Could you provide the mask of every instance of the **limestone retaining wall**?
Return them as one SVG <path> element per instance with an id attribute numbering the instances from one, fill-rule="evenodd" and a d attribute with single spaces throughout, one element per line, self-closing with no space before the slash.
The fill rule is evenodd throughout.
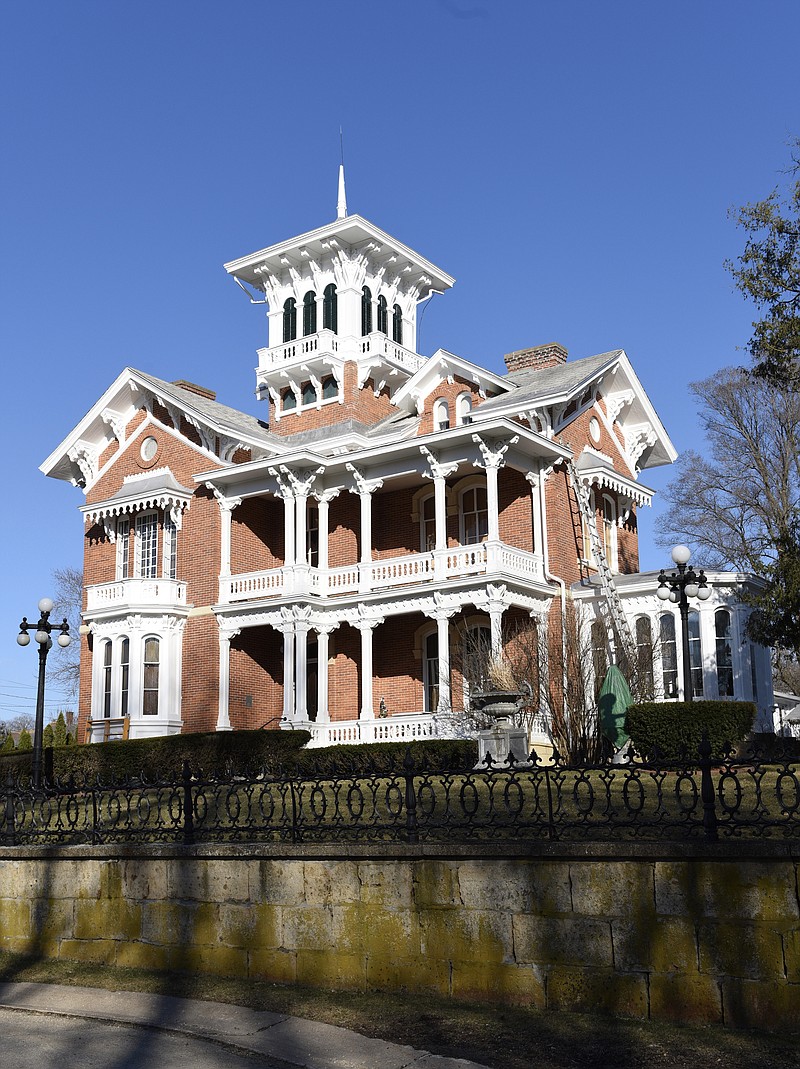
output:
<path id="1" fill-rule="evenodd" d="M 724 844 L 553 845 L 285 847 L 265 846 L 0 848 L 0 947 L 13 952 L 76 960 L 363 990 L 407 990 L 461 998 L 529 1004 L 554 1010 L 591 1010 L 746 1026 L 795 1027 L 800 1017 L 800 914 L 798 894 L 799 850 L 778 843 Z"/>

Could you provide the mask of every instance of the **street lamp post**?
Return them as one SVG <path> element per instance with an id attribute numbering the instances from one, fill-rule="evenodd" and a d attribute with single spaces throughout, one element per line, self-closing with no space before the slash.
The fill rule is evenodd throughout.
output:
<path id="1" fill-rule="evenodd" d="M 693 696 L 690 655 L 688 616 L 688 599 L 695 597 L 702 601 L 707 599 L 711 594 L 704 571 L 696 573 L 691 566 L 687 567 L 691 554 L 689 548 L 683 545 L 676 545 L 671 552 L 672 559 L 678 569 L 668 576 L 662 568 L 658 578 L 659 584 L 656 593 L 659 599 L 678 605 L 681 619 L 684 702 L 691 701 Z"/>
<path id="2" fill-rule="evenodd" d="M 57 640 L 59 646 L 66 647 L 70 644 L 69 626 L 66 618 L 59 624 L 50 624 L 49 617 L 54 603 L 50 598 L 44 597 L 38 603 L 40 618 L 37 624 L 29 624 L 25 616 L 21 623 L 17 641 L 20 646 L 27 646 L 30 642 L 29 630 L 35 627 L 35 639 L 39 646 L 39 662 L 37 696 L 33 750 L 33 788 L 40 789 L 42 776 L 42 755 L 44 720 L 45 674 L 47 656 L 52 644 L 51 631 L 60 631 Z"/>

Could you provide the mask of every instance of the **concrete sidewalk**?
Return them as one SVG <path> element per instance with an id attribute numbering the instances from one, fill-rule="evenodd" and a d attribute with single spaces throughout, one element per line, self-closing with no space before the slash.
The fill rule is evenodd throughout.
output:
<path id="1" fill-rule="evenodd" d="M 475 1062 L 433 1055 L 410 1047 L 367 1038 L 349 1030 L 314 1021 L 220 1003 L 186 1000 L 165 995 L 107 991 L 102 989 L 30 983 L 4 983 L 0 985 L 0 1029 L 3 1035 L 4 1061 L 11 1054 L 10 1045 L 16 1048 L 8 1063 L 18 1069 L 66 1069 L 79 1065 L 88 1069 L 141 1069 L 158 1065 L 159 1069 L 190 1064 L 196 1069 L 231 1069 L 259 1065 L 266 1069 L 301 1066 L 310 1069 L 485 1069 Z"/>

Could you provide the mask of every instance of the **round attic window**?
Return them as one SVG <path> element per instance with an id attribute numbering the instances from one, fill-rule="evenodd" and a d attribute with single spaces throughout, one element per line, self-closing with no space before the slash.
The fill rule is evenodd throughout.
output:
<path id="1" fill-rule="evenodd" d="M 601 435 L 599 420 L 595 417 L 591 417 L 589 424 L 589 430 L 592 440 L 597 444 L 599 444 Z"/>
<path id="2" fill-rule="evenodd" d="M 140 454 L 142 461 L 146 464 L 150 463 L 155 459 L 158 448 L 158 442 L 154 437 L 148 436 L 142 441 L 140 449 Z"/>

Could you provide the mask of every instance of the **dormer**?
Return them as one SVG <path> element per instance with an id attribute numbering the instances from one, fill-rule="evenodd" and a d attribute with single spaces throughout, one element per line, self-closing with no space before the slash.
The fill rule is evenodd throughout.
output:
<path id="1" fill-rule="evenodd" d="M 329 404 L 351 405 L 344 366 L 354 363 L 356 388 L 392 394 L 421 367 L 425 359 L 417 353 L 417 307 L 420 302 L 451 287 L 455 280 L 424 258 L 358 215 L 343 216 L 331 224 L 224 265 L 240 285 L 263 292 L 268 309 L 268 347 L 258 350 L 256 396 L 271 401 L 272 426 L 290 413 L 294 418 Z"/>

